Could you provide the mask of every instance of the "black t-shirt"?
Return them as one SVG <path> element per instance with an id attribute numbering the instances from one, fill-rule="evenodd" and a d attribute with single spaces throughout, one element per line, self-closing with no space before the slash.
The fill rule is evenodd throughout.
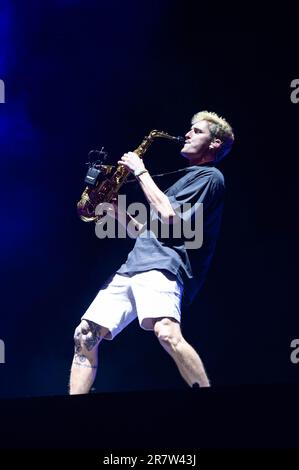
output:
<path id="1" fill-rule="evenodd" d="M 186 167 L 182 177 L 178 181 L 165 191 L 173 208 L 184 222 L 176 233 L 174 226 L 178 229 L 178 224 L 163 224 L 157 214 L 152 210 L 147 224 L 137 238 L 133 249 L 129 254 L 126 262 L 121 266 L 117 272 L 130 274 L 154 269 L 165 270 L 174 274 L 183 285 L 185 300 L 190 303 L 203 284 L 212 258 L 219 231 L 223 206 L 224 188 L 224 178 L 221 172 L 213 166 L 206 164 Z M 159 228 L 154 224 L 158 221 Z M 192 242 L 192 233 L 194 241 Z"/>

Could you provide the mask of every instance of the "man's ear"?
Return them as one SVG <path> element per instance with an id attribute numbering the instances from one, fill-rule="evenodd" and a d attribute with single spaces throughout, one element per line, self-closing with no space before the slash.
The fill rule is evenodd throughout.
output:
<path id="1" fill-rule="evenodd" d="M 209 148 L 211 150 L 218 150 L 222 144 L 223 143 L 220 139 L 216 138 L 210 143 Z"/>

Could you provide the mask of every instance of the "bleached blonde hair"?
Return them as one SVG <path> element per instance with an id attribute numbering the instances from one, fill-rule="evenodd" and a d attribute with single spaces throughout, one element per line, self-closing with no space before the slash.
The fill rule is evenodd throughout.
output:
<path id="1" fill-rule="evenodd" d="M 230 124 L 226 120 L 226 119 L 218 115 L 214 112 L 204 111 L 200 111 L 193 116 L 191 121 L 192 125 L 196 122 L 203 120 L 207 121 L 211 135 L 213 139 L 220 139 L 222 143 L 216 155 L 216 161 L 218 162 L 224 158 L 230 151 L 234 141 L 234 135 L 233 130 Z"/>

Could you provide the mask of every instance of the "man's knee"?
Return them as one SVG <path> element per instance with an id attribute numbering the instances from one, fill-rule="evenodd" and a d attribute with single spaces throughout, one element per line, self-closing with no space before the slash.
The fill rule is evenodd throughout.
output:
<path id="1" fill-rule="evenodd" d="M 83 351 L 88 352 L 92 351 L 99 343 L 105 333 L 104 329 L 100 326 L 90 321 L 82 320 L 80 324 L 76 329 L 74 334 L 75 350 L 78 353 L 82 353 Z"/>
<path id="2" fill-rule="evenodd" d="M 180 325 L 176 320 L 169 318 L 161 318 L 156 321 L 154 325 L 154 331 L 158 339 L 162 346 L 168 349 L 175 349 L 179 343 L 182 339 L 181 328 L 180 330 Z"/>

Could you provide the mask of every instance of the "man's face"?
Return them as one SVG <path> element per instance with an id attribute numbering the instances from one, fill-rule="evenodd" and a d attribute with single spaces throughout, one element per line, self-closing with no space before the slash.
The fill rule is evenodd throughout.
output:
<path id="1" fill-rule="evenodd" d="M 196 161 L 201 159 L 205 157 L 209 152 L 209 146 L 212 140 L 208 124 L 208 122 L 204 120 L 201 120 L 196 122 L 192 125 L 190 130 L 185 134 L 185 142 L 184 146 L 181 151 L 181 154 L 186 158 L 191 161 Z"/>

